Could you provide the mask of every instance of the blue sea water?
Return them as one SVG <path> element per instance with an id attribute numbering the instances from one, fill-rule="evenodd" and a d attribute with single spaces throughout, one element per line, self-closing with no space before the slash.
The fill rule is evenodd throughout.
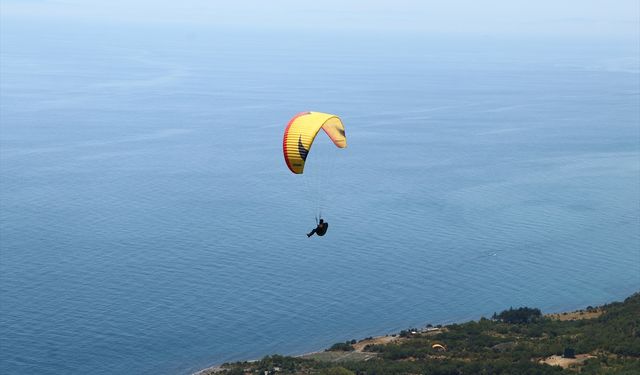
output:
<path id="1" fill-rule="evenodd" d="M 256 358 L 272 353 L 297 354 L 324 348 L 337 341 L 395 332 L 406 327 L 476 319 L 511 306 L 532 305 L 549 313 L 619 300 L 640 289 L 640 61 L 637 41 L 515 40 L 457 36 L 299 34 L 205 30 L 105 30 L 89 27 L 82 33 L 51 26 L 12 25 L 3 29 L 0 55 L 0 374 L 185 374 L 213 364 Z M 324 239 L 304 236 L 314 225 L 315 202 L 303 180 L 288 171 L 281 155 L 282 132 L 291 115 L 306 109 L 340 114 L 345 124 L 350 147 L 337 153 L 330 176 L 325 182 L 324 215 L 332 226 Z"/>

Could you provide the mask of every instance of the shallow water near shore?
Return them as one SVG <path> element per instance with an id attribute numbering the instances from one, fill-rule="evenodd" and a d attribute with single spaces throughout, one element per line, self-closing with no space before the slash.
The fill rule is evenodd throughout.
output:
<path id="1" fill-rule="evenodd" d="M 327 347 L 337 341 L 395 332 L 408 327 L 475 319 L 512 306 L 530 305 L 552 313 L 623 299 L 640 287 L 640 76 L 637 45 L 630 43 L 472 40 L 395 35 L 378 36 L 302 35 L 292 40 L 280 34 L 178 31 L 149 40 L 109 35 L 54 32 L 39 40 L 37 30 L 17 25 L 3 35 L 0 68 L 0 372 L 4 374 L 115 374 L 183 374 L 226 361 L 251 359 L 274 353 L 299 354 Z M 301 180 L 288 171 L 281 155 L 282 131 L 291 116 L 306 109 L 340 114 L 346 126 L 350 146 L 337 155 L 323 209 L 331 229 L 323 239 L 304 236 L 314 224 L 315 204 Z"/>

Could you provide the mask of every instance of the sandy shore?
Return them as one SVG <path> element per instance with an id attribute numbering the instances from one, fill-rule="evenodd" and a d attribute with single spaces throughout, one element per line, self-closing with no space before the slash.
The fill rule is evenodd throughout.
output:
<path id="1" fill-rule="evenodd" d="M 363 350 L 367 345 L 384 344 L 395 342 L 399 342 L 405 339 L 395 335 L 391 335 L 377 336 L 361 340 L 353 345 L 355 350 L 352 352 L 329 352 L 324 350 L 309 352 L 292 356 L 297 358 L 316 359 L 326 361 L 338 361 L 347 359 L 360 360 L 366 360 L 376 355 Z M 220 364 L 196 371 L 193 375 L 206 375 L 218 373 L 223 369 Z M 447 329 L 446 328 L 426 328 L 416 331 L 423 334 L 435 335 Z M 255 362 L 260 359 L 247 360 L 247 362 Z"/>
<path id="2" fill-rule="evenodd" d="M 353 343 L 354 351 L 344 353 L 328 352 L 324 350 L 311 352 L 292 356 L 299 358 L 315 359 L 332 362 L 349 359 L 356 360 L 366 360 L 376 355 L 363 350 L 368 345 L 387 344 L 404 340 L 396 335 L 386 335 L 368 338 L 361 340 L 354 344 Z M 572 320 L 591 319 L 596 318 L 602 314 L 604 310 L 597 308 L 587 310 L 583 309 L 569 312 L 546 314 L 544 316 L 552 319 L 563 320 Z M 578 356 L 574 359 L 567 359 L 557 356 L 553 356 L 540 361 L 553 365 L 558 365 L 564 367 L 570 364 L 585 361 L 587 357 L 583 358 Z M 193 375 L 205 375 L 214 374 L 222 370 L 221 365 L 215 365 L 195 372 Z M 420 334 L 436 335 L 446 330 L 446 327 L 438 328 L 431 327 L 418 330 Z M 246 362 L 253 362 L 258 361 L 255 359 Z"/>

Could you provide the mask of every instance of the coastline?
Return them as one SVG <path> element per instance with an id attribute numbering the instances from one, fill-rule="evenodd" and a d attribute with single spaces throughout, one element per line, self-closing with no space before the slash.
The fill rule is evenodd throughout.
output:
<path id="1" fill-rule="evenodd" d="M 594 319 L 601 315 L 604 311 L 601 306 L 592 307 L 588 306 L 580 309 L 572 309 L 560 312 L 542 314 L 546 317 L 554 320 L 558 320 L 562 321 L 571 320 Z M 399 336 L 399 333 L 385 335 L 371 336 L 363 339 L 359 339 L 354 345 L 355 350 L 348 354 L 355 353 L 364 353 L 363 349 L 366 345 L 373 344 L 383 344 L 402 341 L 404 339 Z M 422 334 L 431 334 L 435 335 L 446 330 L 448 325 L 457 324 L 468 322 L 468 321 L 457 321 L 442 325 L 418 328 L 415 332 Z M 289 355 L 283 354 L 283 356 L 288 356 L 296 358 L 319 359 L 327 359 L 321 358 L 331 354 L 327 348 L 318 350 L 295 355 Z M 207 375 L 216 373 L 222 371 L 224 363 L 220 363 L 212 366 L 201 369 L 190 375 Z M 244 360 L 236 361 L 251 363 L 259 361 L 260 357 L 256 359 Z M 616 302 L 610 301 L 606 304 Z M 359 359 L 368 359 L 364 357 Z"/>

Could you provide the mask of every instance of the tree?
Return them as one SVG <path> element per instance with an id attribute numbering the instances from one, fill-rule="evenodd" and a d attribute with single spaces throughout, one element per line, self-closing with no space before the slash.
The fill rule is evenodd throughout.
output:
<path id="1" fill-rule="evenodd" d="M 496 316 L 496 318 L 504 322 L 513 324 L 524 323 L 529 323 L 540 319 L 542 315 L 540 310 L 536 308 L 523 307 L 516 309 L 510 308 L 509 310 L 505 310 Z"/>
<path id="2" fill-rule="evenodd" d="M 351 341 L 346 341 L 348 342 L 342 342 L 333 344 L 327 351 L 353 351 L 354 347 L 351 345 Z"/>
<path id="3" fill-rule="evenodd" d="M 563 357 L 566 358 L 575 358 L 575 351 L 573 348 L 565 347 L 563 353 Z"/>

